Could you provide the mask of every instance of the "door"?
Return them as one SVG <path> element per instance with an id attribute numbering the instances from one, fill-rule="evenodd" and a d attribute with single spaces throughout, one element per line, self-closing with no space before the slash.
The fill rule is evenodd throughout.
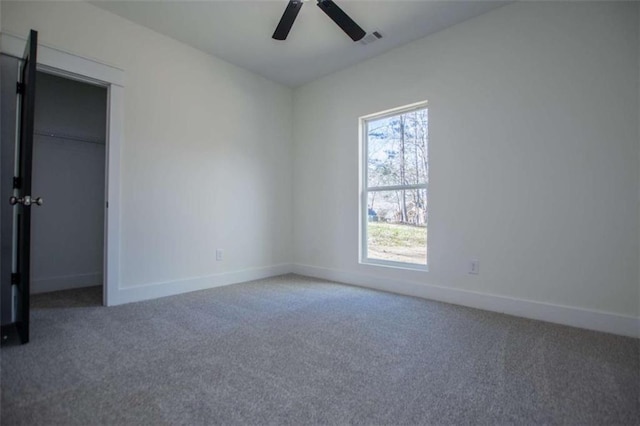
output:
<path id="1" fill-rule="evenodd" d="M 14 223 L 15 235 L 12 246 L 13 258 L 13 265 L 11 279 L 12 291 L 15 295 L 15 303 L 13 307 L 15 314 L 15 324 L 21 343 L 27 343 L 29 339 L 30 297 L 30 245 L 31 207 L 42 204 L 42 199 L 31 196 L 34 121 L 37 44 L 37 31 L 31 30 L 25 49 L 17 86 L 19 110 L 17 128 L 18 134 L 16 174 L 13 180 L 14 195 L 9 200 L 10 204 L 14 206 Z"/>

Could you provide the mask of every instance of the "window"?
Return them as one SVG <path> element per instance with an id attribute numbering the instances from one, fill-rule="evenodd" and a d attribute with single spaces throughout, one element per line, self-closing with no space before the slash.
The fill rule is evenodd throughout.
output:
<path id="1" fill-rule="evenodd" d="M 426 101 L 402 108 L 361 118 L 362 151 L 361 166 L 362 175 L 361 184 L 361 262 L 424 269 L 427 265 L 428 178 L 429 173 L 428 152 L 428 111 Z"/>

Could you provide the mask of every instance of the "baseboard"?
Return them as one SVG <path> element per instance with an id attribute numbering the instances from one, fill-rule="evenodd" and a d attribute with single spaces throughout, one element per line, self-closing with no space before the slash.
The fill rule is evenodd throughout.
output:
<path id="1" fill-rule="evenodd" d="M 581 328 L 640 338 L 640 318 L 567 306 L 544 303 L 508 297 L 431 285 L 401 280 L 377 277 L 372 275 L 344 271 L 307 265 L 295 264 L 292 269 L 293 273 L 395 293 L 439 301 L 522 317 Z"/>
<path id="2" fill-rule="evenodd" d="M 63 290 L 102 285 L 103 281 L 103 277 L 102 273 L 94 273 L 90 274 L 82 274 L 45 278 L 31 280 L 30 288 L 32 294 L 42 293 Z"/>
<path id="3" fill-rule="evenodd" d="M 136 286 L 119 288 L 116 294 L 115 301 L 109 305 L 117 305 L 147 300 L 201 290 L 244 282 L 292 273 L 292 264 L 279 264 L 270 266 L 223 273 L 201 277 Z"/>
<path id="4" fill-rule="evenodd" d="M 640 338 L 640 318 L 599 311 L 546 303 L 431 285 L 404 280 L 391 279 L 365 274 L 299 264 L 280 264 L 271 266 L 224 273 L 201 277 L 129 287 L 119 288 L 113 305 L 117 305 L 147 300 L 255 280 L 291 273 L 349 284 L 394 293 L 418 297 L 522 317 L 581 328 Z"/>

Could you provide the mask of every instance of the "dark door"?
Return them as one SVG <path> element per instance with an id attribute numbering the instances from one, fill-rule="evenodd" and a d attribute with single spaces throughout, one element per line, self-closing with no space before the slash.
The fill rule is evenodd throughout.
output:
<path id="1" fill-rule="evenodd" d="M 37 31 L 31 30 L 25 49 L 17 86 L 19 107 L 18 130 L 18 163 L 15 169 L 17 173 L 13 180 L 14 194 L 9 201 L 14 207 L 14 228 L 16 232 L 12 247 L 14 263 L 11 280 L 17 303 L 14 305 L 15 313 L 15 324 L 21 343 L 27 343 L 29 339 L 30 295 L 30 245 L 31 209 L 33 205 L 42 205 L 42 200 L 31 195 L 32 182 L 32 168 L 34 121 L 37 43 Z"/>

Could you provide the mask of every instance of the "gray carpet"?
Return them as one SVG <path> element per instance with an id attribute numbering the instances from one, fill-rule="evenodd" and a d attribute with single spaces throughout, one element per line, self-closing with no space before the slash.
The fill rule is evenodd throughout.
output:
<path id="1" fill-rule="evenodd" d="M 33 298 L 32 342 L 24 346 L 4 346 L 1 352 L 1 425 L 22 424 L 348 424 L 640 424 L 639 340 L 502 315 L 291 275 L 111 308 L 99 307 L 100 290 L 94 288 L 38 295 Z"/>

